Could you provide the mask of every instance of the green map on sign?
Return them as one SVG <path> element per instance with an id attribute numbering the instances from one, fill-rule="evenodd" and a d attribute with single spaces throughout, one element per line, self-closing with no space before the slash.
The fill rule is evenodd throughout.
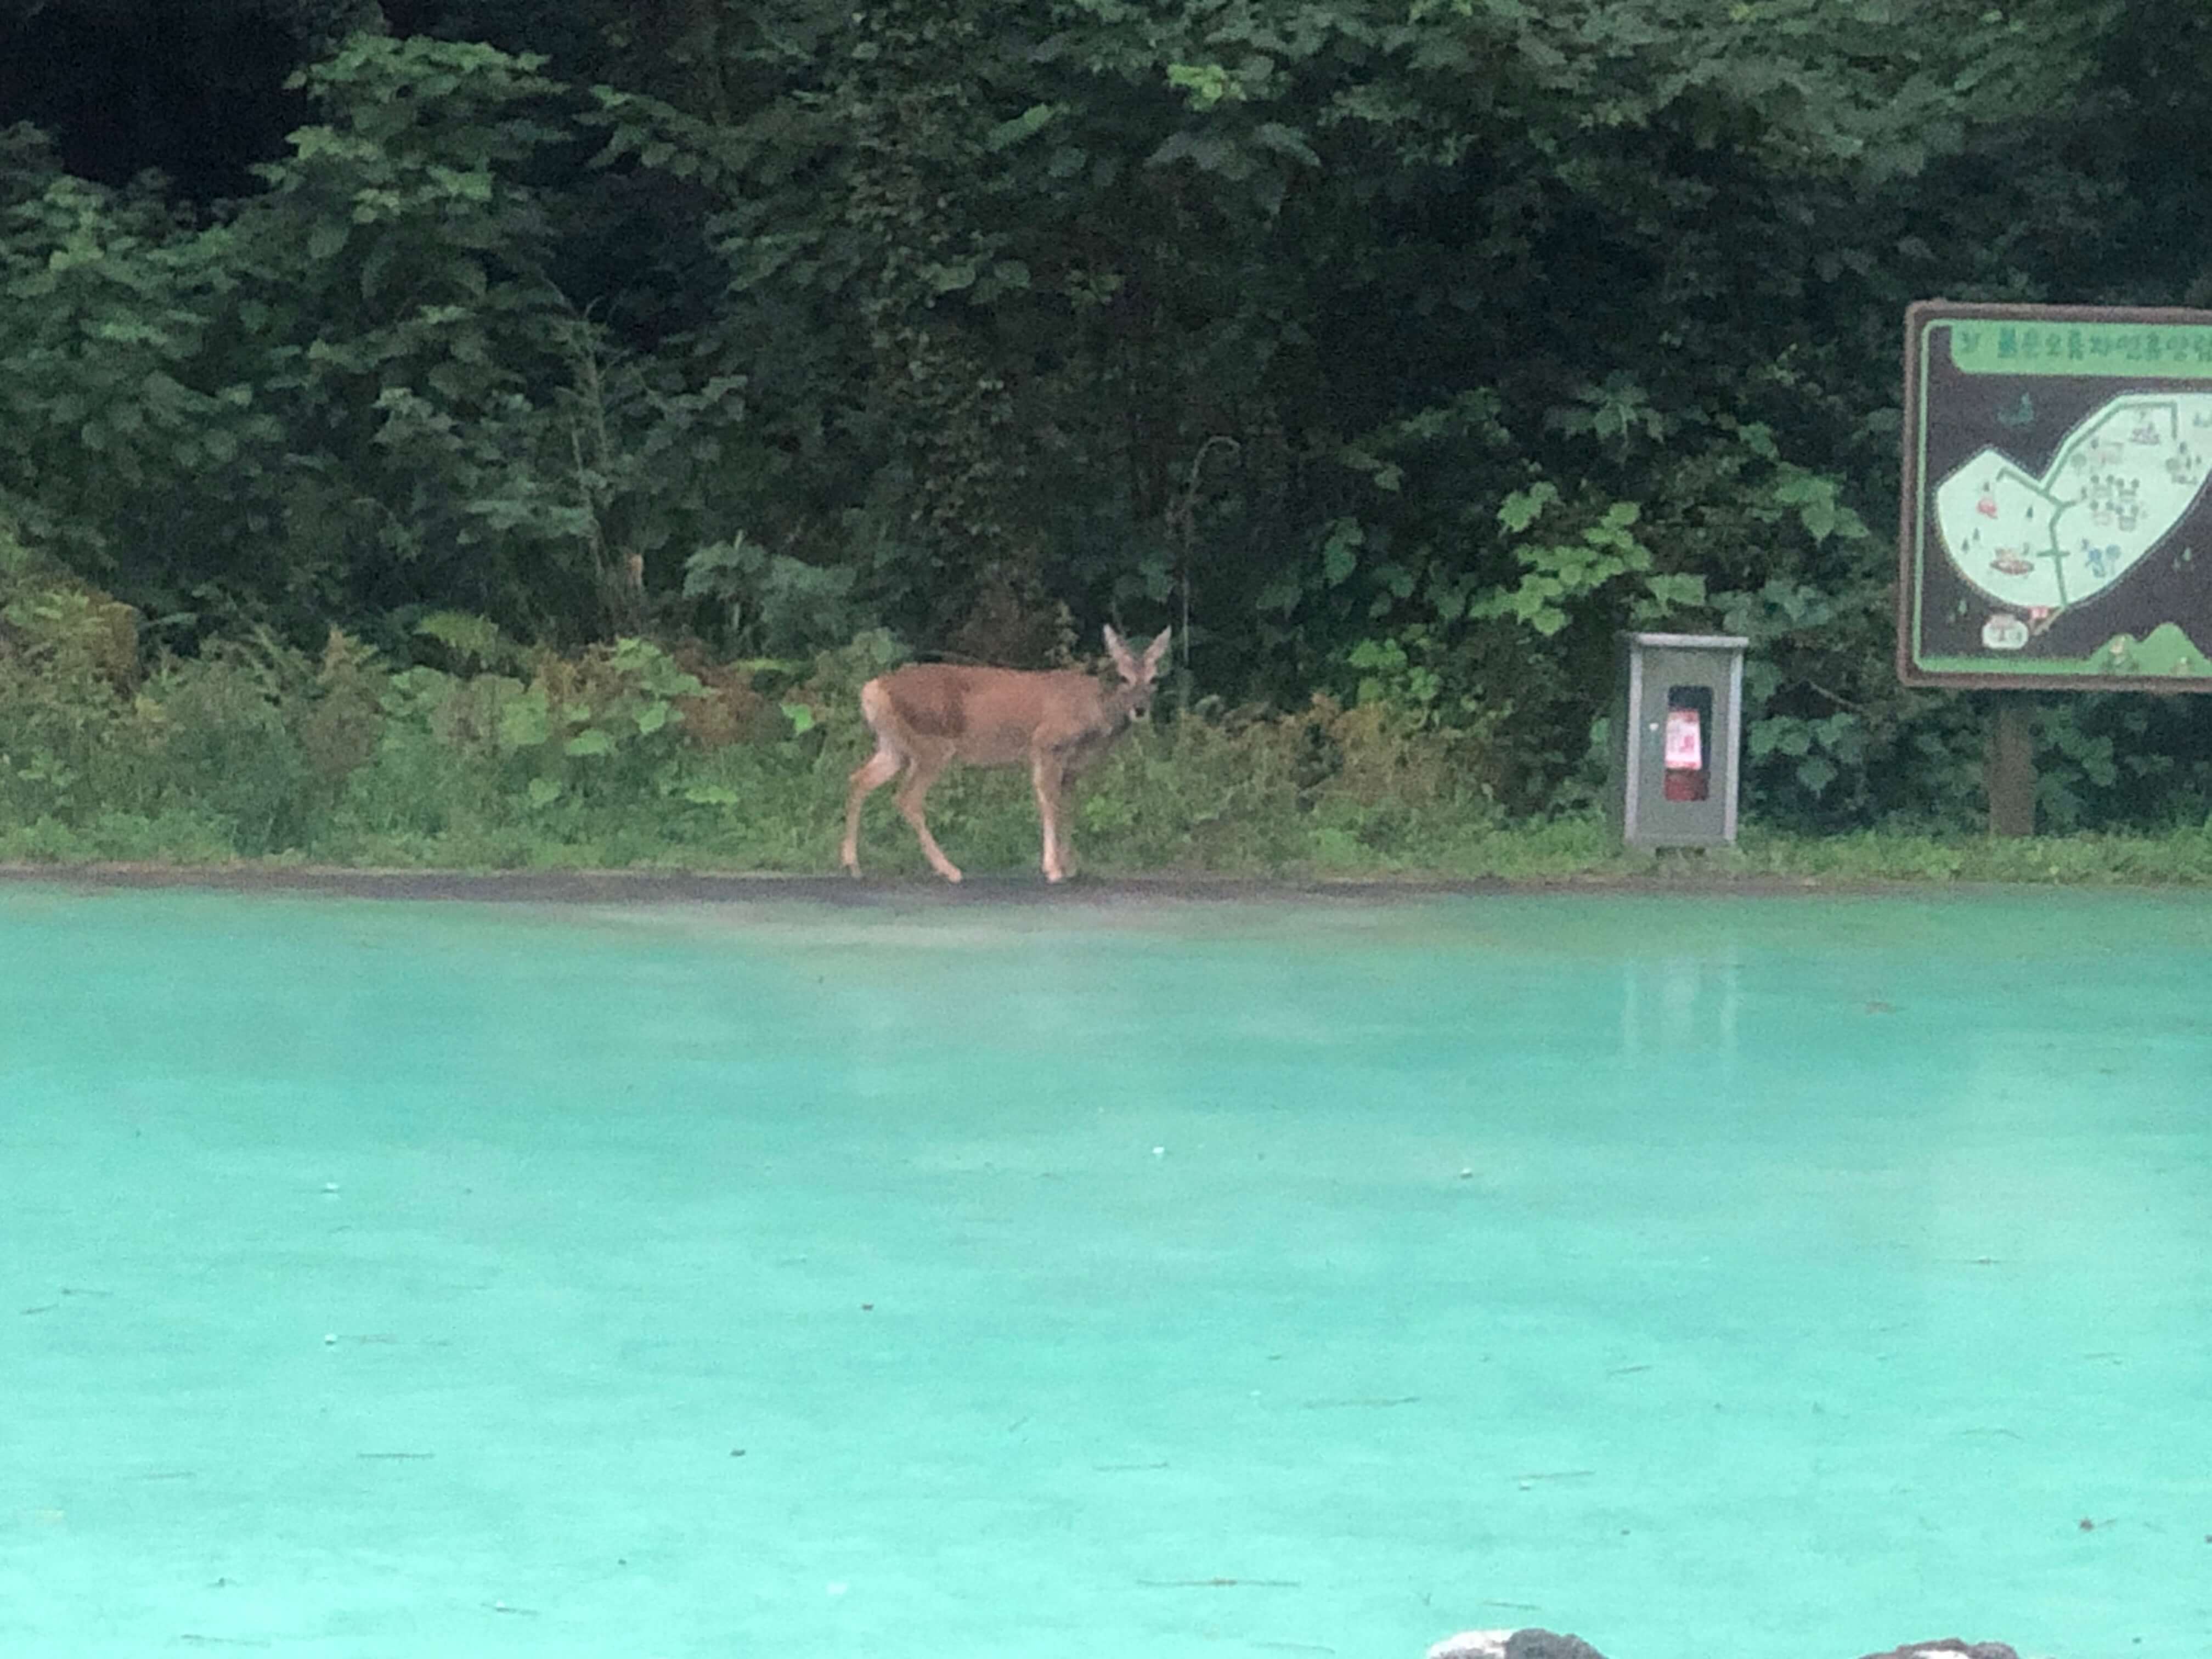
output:
<path id="1" fill-rule="evenodd" d="M 2212 475 L 2212 393 L 2135 393 L 2115 398 L 2094 410 L 2069 434 L 2042 477 L 2029 474 L 1994 448 L 1984 448 L 1942 481 L 1935 492 L 1936 520 L 1944 551 L 1968 584 L 2008 608 L 2050 613 L 2082 604 L 2123 580 L 2182 519 Z"/>

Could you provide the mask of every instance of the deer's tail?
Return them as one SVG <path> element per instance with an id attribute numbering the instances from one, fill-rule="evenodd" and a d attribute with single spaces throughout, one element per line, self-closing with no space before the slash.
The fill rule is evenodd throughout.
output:
<path id="1" fill-rule="evenodd" d="M 898 720 L 891 710 L 891 691 L 879 675 L 860 688 L 860 718 L 867 721 L 867 728 L 876 734 L 876 744 L 888 750 L 901 748 L 893 735 L 898 728 Z"/>

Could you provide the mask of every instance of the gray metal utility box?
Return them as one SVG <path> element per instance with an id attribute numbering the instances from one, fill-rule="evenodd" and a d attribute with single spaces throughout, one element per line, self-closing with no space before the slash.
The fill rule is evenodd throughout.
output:
<path id="1" fill-rule="evenodd" d="M 1728 846 L 1736 840 L 1743 655 L 1748 640 L 1734 636 L 1624 633 L 1620 637 L 1619 667 L 1610 730 L 1611 775 L 1607 802 L 1612 820 L 1626 844 L 1638 848 Z"/>

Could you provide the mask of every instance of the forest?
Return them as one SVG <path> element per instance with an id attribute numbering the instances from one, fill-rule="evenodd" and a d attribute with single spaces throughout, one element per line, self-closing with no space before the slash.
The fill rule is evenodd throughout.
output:
<path id="1" fill-rule="evenodd" d="M 683 846 L 761 867 L 827 868 L 859 678 L 910 656 L 1035 666 L 1094 659 L 1101 626 L 1177 635 L 1161 717 L 1083 806 L 1088 844 L 1125 865 L 1382 861 L 1448 867 L 1468 826 L 1589 822 L 1619 629 L 1745 635 L 1747 817 L 1787 834 L 1961 833 L 1979 823 L 1987 710 L 1975 696 L 1901 689 L 1893 664 L 1903 313 L 1917 299 L 2212 306 L 2212 10 L 2096 0 L 12 0 L 0 46 L 0 848 L 15 856 L 253 855 L 513 862 L 548 838 L 617 862 Z M 2197 831 L 2212 820 L 2212 725 L 2195 697 L 2047 698 L 2033 712 L 2046 831 Z M 945 811 L 1024 860 L 1019 796 L 979 785 Z"/>

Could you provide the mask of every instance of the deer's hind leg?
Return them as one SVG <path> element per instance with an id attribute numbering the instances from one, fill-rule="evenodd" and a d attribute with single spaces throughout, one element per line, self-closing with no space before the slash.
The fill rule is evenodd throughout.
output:
<path id="1" fill-rule="evenodd" d="M 959 883 L 963 873 L 950 861 L 929 830 L 924 813 L 924 800 L 927 791 L 951 758 L 951 751 L 918 747 L 907 757 L 908 768 L 895 797 L 895 804 L 914 829 L 929 865 L 948 882 Z"/>
<path id="2" fill-rule="evenodd" d="M 841 860 L 843 867 L 854 875 L 859 874 L 858 834 L 863 805 L 868 795 L 896 776 L 908 763 L 908 757 L 880 737 L 878 750 L 852 773 Z"/>

